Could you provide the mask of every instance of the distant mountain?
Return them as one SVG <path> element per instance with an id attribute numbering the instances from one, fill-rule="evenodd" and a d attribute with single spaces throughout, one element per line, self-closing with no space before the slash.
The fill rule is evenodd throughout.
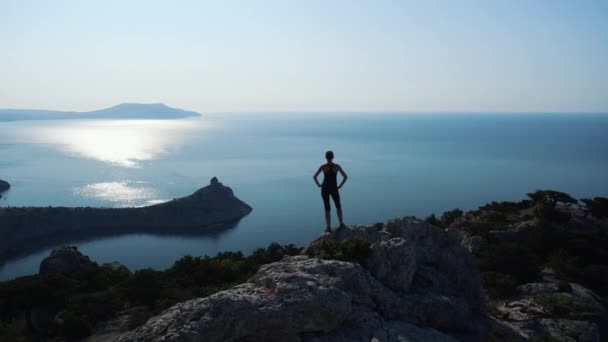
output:
<path id="1" fill-rule="evenodd" d="M 153 104 L 124 103 L 109 108 L 93 111 L 85 112 L 63 111 L 34 110 L 20 109 L 0 109 L 0 121 L 35 120 L 51 120 L 74 119 L 174 119 L 200 116 L 198 112 L 187 111 L 167 106 L 161 103 Z"/>

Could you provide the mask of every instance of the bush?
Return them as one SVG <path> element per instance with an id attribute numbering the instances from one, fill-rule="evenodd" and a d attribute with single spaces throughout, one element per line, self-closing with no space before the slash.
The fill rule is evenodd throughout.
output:
<path id="1" fill-rule="evenodd" d="M 463 215 L 463 211 L 457 208 L 450 211 L 447 211 L 442 214 L 441 219 L 441 220 L 446 227 L 450 225 L 452 223 L 458 218 L 462 217 Z"/>
<path id="2" fill-rule="evenodd" d="M 23 342 L 29 341 L 24 331 L 25 323 L 24 321 L 14 321 L 9 324 L 0 324 L 0 341 Z"/>
<path id="3" fill-rule="evenodd" d="M 70 313 L 65 313 L 60 316 L 63 322 L 60 326 L 60 335 L 68 340 L 73 341 L 82 339 L 90 335 L 92 331 L 90 324 L 85 320 Z"/>
<path id="4" fill-rule="evenodd" d="M 550 314 L 558 317 L 577 316 L 591 312 L 592 308 L 589 304 L 580 302 L 560 293 L 553 293 L 549 294 L 539 294 L 534 296 L 533 298 L 536 303 L 540 305 Z"/>
<path id="5" fill-rule="evenodd" d="M 487 235 L 489 231 L 494 230 L 497 228 L 495 224 L 491 223 L 483 222 L 474 222 L 466 224 L 462 227 L 462 231 L 463 230 L 474 236 L 475 235 L 483 236 Z"/>
<path id="6" fill-rule="evenodd" d="M 344 261 L 349 261 L 362 263 L 372 254 L 371 244 L 367 239 L 356 237 L 351 238 L 347 238 L 339 243 L 332 239 L 323 239 L 315 244 L 312 249 L 312 255 L 322 259 L 332 259 Z"/>
<path id="7" fill-rule="evenodd" d="M 481 274 L 484 287 L 488 295 L 492 298 L 505 298 L 511 296 L 515 293 L 517 284 L 513 277 L 510 275 L 492 271 L 484 272 Z"/>
<path id="8" fill-rule="evenodd" d="M 341 260 L 354 261 L 361 263 L 365 261 L 372 253 L 371 244 L 368 240 L 362 238 L 358 238 L 347 238 L 341 242 L 339 248 L 341 256 Z"/>
<path id="9" fill-rule="evenodd" d="M 126 282 L 124 290 L 127 299 L 132 303 L 138 305 L 145 305 L 152 307 L 156 301 L 161 297 L 162 290 L 162 286 L 160 282 L 160 272 L 149 269 L 143 269 L 135 272 L 130 280 Z"/>
<path id="10" fill-rule="evenodd" d="M 425 220 L 426 222 L 435 226 L 441 226 L 441 222 L 436 218 L 435 214 L 430 214 Z"/>
<path id="11" fill-rule="evenodd" d="M 427 222 L 431 224 L 442 228 L 446 228 L 450 226 L 456 219 L 462 217 L 464 212 L 457 208 L 450 211 L 445 211 L 439 220 L 434 214 L 429 215 L 425 220 Z"/>
<path id="12" fill-rule="evenodd" d="M 153 313 L 148 311 L 142 310 L 137 310 L 136 312 L 132 314 L 129 318 L 128 325 L 128 329 L 131 330 L 135 329 L 140 326 L 144 325 L 153 315 Z"/>
<path id="13" fill-rule="evenodd" d="M 509 275 L 515 280 L 516 284 L 520 284 L 537 280 L 540 278 L 540 264 L 537 256 L 530 250 L 518 243 L 508 242 L 502 242 L 483 249 L 477 255 L 477 260 L 480 271 L 487 272 L 491 271 Z"/>
<path id="14" fill-rule="evenodd" d="M 587 214 L 589 213 L 593 216 L 599 218 L 608 218 L 608 198 L 596 197 L 592 199 L 583 199 L 580 201 L 584 204 L 583 208 Z"/>
<path id="15" fill-rule="evenodd" d="M 69 299 L 67 309 L 69 311 L 75 315 L 84 319 L 93 324 L 96 322 L 108 319 L 112 317 L 122 308 L 122 304 L 118 294 L 112 291 L 107 290 L 98 292 L 90 293 L 78 294 Z"/>

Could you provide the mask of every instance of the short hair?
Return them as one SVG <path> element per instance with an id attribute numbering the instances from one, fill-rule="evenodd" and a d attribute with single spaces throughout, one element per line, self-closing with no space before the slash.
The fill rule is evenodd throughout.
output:
<path id="1" fill-rule="evenodd" d="M 325 156 L 327 159 L 332 160 L 333 160 L 334 156 L 334 155 L 333 151 L 329 150 L 327 152 L 326 150 Z"/>

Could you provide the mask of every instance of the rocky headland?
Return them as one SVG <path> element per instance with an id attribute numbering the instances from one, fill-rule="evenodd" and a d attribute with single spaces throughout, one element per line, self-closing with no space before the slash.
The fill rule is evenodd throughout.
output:
<path id="1" fill-rule="evenodd" d="M 3 180 L 0 180 L 0 193 L 4 192 L 10 189 L 10 184 L 7 182 Z"/>
<path id="2" fill-rule="evenodd" d="M 253 210 L 250 206 L 237 198 L 229 187 L 223 185 L 214 177 L 209 185 L 200 189 L 189 196 L 150 206 L 134 208 L 51 207 L 0 207 L 0 261 L 47 245 L 59 243 L 67 239 L 84 239 L 92 237 L 138 232 L 146 232 L 162 234 L 189 233 L 198 233 L 224 229 L 233 225 Z"/>
<path id="3" fill-rule="evenodd" d="M 608 318 L 606 307 L 608 263 L 608 222 L 607 199 L 600 198 L 578 201 L 560 192 L 537 191 L 521 202 L 494 202 L 466 213 L 457 209 L 422 220 L 410 216 L 372 225 L 345 227 L 323 234 L 302 249 L 274 244 L 249 256 L 231 252 L 221 253 L 214 257 L 184 257 L 166 271 L 139 270 L 133 273 L 118 263 L 99 266 L 70 246 L 57 250 L 42 262 L 39 275 L 0 283 L 0 299 L 7 309 L 2 311 L 13 325 L 21 316 L 26 318 L 29 334 L 68 339 L 88 337 L 98 341 L 454 341 L 599 341 L 607 334 Z"/>

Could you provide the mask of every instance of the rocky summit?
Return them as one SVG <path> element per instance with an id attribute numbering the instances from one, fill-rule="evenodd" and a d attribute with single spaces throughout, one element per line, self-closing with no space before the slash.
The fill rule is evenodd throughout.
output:
<path id="1" fill-rule="evenodd" d="M 301 256 L 285 257 L 280 261 L 264 265 L 245 283 L 207 297 L 178 303 L 139 328 L 113 339 L 120 341 L 437 341 L 477 340 L 491 329 L 500 330 L 506 336 L 518 336 L 515 332 L 484 313 L 480 276 L 473 259 L 467 250 L 460 245 L 456 237 L 439 228 L 414 218 L 403 218 L 376 225 L 347 227 L 323 235 L 304 249 Z M 313 255 L 328 241 L 341 243 L 358 237 L 370 242 L 371 251 L 363 263 L 321 259 Z"/>

